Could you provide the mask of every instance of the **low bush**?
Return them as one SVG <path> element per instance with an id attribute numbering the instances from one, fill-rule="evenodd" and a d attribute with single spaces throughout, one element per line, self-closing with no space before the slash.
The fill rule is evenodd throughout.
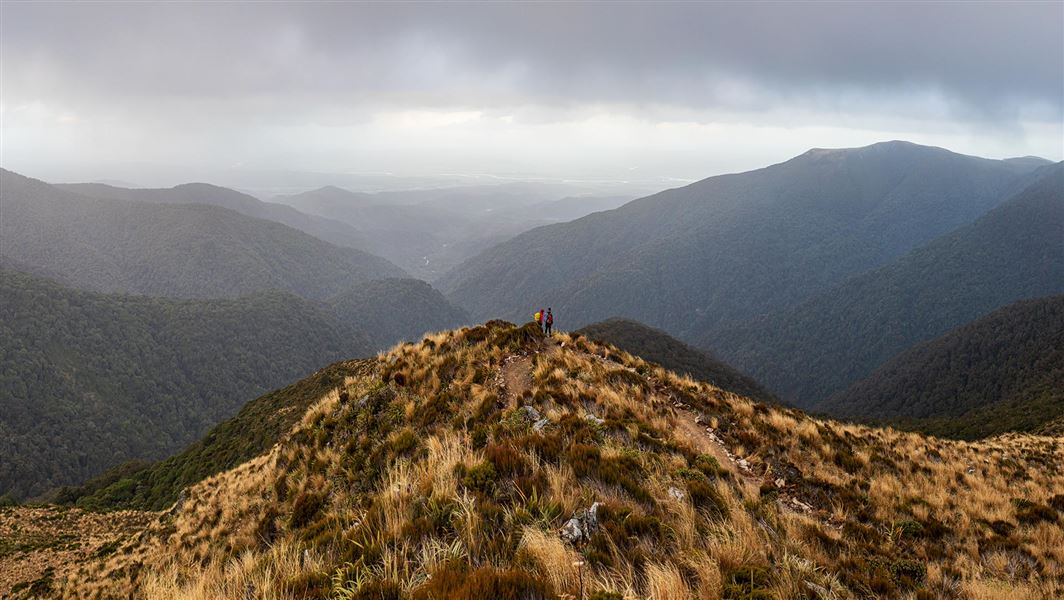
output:
<path id="1" fill-rule="evenodd" d="M 296 498 L 293 504 L 292 512 L 289 518 L 289 527 L 293 529 L 297 529 L 306 525 L 318 514 L 325 504 L 325 498 L 323 494 L 309 491 L 303 491 Z"/>
<path id="2" fill-rule="evenodd" d="M 762 567 L 746 566 L 734 570 L 728 573 L 722 589 L 722 596 L 724 600 L 771 600 L 775 597 L 769 589 L 770 579 L 768 570 Z"/>

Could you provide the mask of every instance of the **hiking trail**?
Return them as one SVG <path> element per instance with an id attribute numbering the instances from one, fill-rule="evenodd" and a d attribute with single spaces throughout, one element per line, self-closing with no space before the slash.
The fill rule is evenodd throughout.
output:
<path id="1" fill-rule="evenodd" d="M 556 342 L 546 341 L 536 345 L 536 350 L 531 352 L 511 355 L 504 358 L 495 381 L 500 389 L 500 400 L 509 406 L 514 407 L 521 405 L 521 399 L 525 392 L 530 390 L 532 385 L 532 371 L 537 356 L 558 352 L 559 347 Z"/>

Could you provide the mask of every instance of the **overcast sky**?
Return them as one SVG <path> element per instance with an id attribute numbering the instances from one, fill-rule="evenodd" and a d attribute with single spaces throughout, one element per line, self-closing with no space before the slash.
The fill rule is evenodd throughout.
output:
<path id="1" fill-rule="evenodd" d="M 692 179 L 779 162 L 812 147 L 857 146 L 888 139 L 904 139 L 990 157 L 1036 154 L 1057 161 L 1064 157 L 1064 3 L 971 3 L 542 4 L 12 3 L 0 3 L 0 106 L 3 167 L 52 181 L 121 178 L 148 184 L 175 183 L 215 169 L 411 174 L 474 173 L 516 177 L 634 179 Z"/>

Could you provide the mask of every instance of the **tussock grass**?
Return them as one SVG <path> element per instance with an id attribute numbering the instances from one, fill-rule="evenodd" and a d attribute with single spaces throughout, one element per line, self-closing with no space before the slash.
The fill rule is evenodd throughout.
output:
<path id="1" fill-rule="evenodd" d="M 431 335 L 419 344 L 402 344 L 379 356 L 376 369 L 316 402 L 278 444 L 261 456 L 189 488 L 185 502 L 129 542 L 127 551 L 69 569 L 55 580 L 66 597 L 101 597 L 132 593 L 165 598 L 246 598 L 250 585 L 267 597 L 553 598 L 576 592 L 582 560 L 586 593 L 603 598 L 955 598 L 1058 597 L 1064 584 L 1064 440 L 1014 434 L 980 442 L 945 441 L 916 434 L 818 420 L 789 409 L 764 405 L 674 374 L 611 347 L 562 334 L 547 342 L 533 328 L 494 322 L 473 328 Z M 530 361 L 528 390 L 507 404 L 500 400 L 499 373 L 513 355 Z M 598 526 L 574 543 L 562 539 L 558 529 L 598 501 Z"/>

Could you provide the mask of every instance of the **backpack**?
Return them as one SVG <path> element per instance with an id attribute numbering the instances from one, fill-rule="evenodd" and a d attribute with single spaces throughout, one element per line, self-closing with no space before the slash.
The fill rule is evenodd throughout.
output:
<path id="1" fill-rule="evenodd" d="M 540 311 L 538 311 L 533 315 L 534 321 L 538 323 L 541 322 L 542 314 Z"/>
<path id="2" fill-rule="evenodd" d="M 548 313 L 546 317 L 546 322 L 549 326 L 553 324 L 553 315 L 552 313 Z"/>

